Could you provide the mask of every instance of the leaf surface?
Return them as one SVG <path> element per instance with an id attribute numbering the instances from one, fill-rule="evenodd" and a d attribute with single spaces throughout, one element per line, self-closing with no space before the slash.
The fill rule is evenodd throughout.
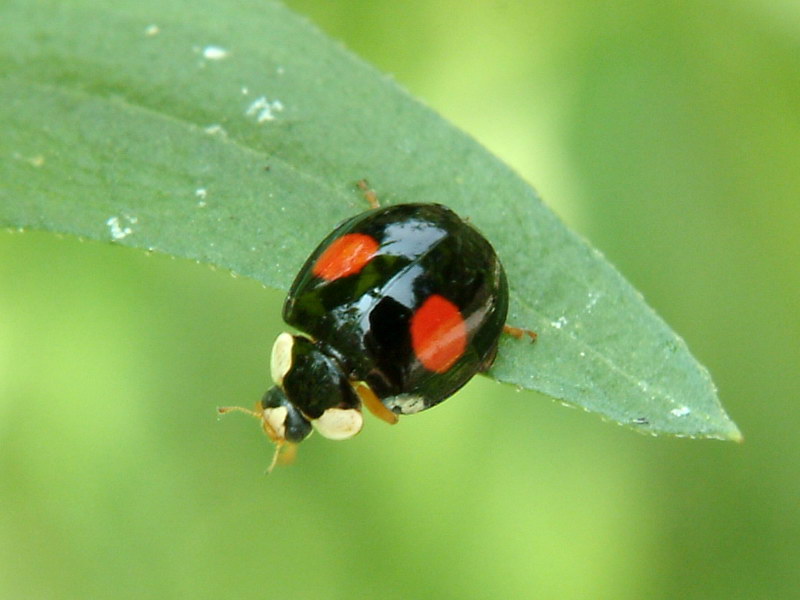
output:
<path id="1" fill-rule="evenodd" d="M 366 207 L 354 183 L 366 176 L 384 203 L 437 202 L 448 205 L 477 226 L 495 246 L 507 270 L 511 288 L 510 323 L 538 331 L 537 344 L 504 338 L 491 377 L 597 412 L 610 420 L 652 433 L 740 440 L 738 429 L 723 411 L 708 373 L 620 274 L 541 203 L 534 190 L 491 154 L 383 76 L 277 3 L 121 1 L 106 6 L 86 1 L 5 1 L 0 11 L 0 226 L 60 232 L 185 257 L 221 267 L 279 289 L 287 289 L 306 256 L 336 223 Z"/>

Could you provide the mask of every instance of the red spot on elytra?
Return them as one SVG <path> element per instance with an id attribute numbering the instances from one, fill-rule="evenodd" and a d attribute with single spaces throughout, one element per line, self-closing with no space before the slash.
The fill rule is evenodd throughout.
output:
<path id="1" fill-rule="evenodd" d="M 467 344 L 467 329 L 458 307 L 441 295 L 433 294 L 427 298 L 411 318 L 410 330 L 413 352 L 426 369 L 439 373 L 444 373 L 463 355 Z"/>
<path id="2" fill-rule="evenodd" d="M 317 260 L 312 269 L 314 275 L 323 279 L 330 281 L 358 273 L 372 258 L 379 248 L 378 242 L 371 236 L 359 233 L 346 234 L 332 242 Z"/>

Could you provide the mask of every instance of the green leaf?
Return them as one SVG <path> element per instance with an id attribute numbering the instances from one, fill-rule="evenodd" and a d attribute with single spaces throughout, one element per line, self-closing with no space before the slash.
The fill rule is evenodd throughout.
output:
<path id="1" fill-rule="evenodd" d="M 366 207 L 353 183 L 366 176 L 385 203 L 418 201 L 445 203 L 479 227 L 495 246 L 506 267 L 512 288 L 510 323 L 538 331 L 537 344 L 505 338 L 491 377 L 579 406 L 641 431 L 739 440 L 740 433 L 721 408 L 708 373 L 617 271 L 546 209 L 530 187 L 483 148 L 408 95 L 405 91 L 278 4 L 133 0 L 112 3 L 4 1 L 0 17 L 0 226 L 66 233 L 186 257 L 221 267 L 285 290 L 307 254 L 336 222 Z"/>

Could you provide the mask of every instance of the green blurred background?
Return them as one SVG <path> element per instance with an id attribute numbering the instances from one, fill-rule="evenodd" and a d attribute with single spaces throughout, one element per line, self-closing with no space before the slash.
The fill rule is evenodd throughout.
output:
<path id="1" fill-rule="evenodd" d="M 389 428 L 372 418 L 359 438 L 338 444 L 316 437 L 302 446 L 297 464 L 264 477 L 271 450 L 251 418 L 215 416 L 215 405 L 254 402 L 267 386 L 268 350 L 280 327 L 282 294 L 190 262 L 38 233 L 0 233 L 0 598 L 568 598 L 800 598 L 800 492 L 797 400 L 800 326 L 800 6 L 796 0 L 537 1 L 427 2 L 296 0 L 288 4 L 397 80 L 514 166 L 561 216 L 608 256 L 682 336 L 715 377 L 723 402 L 746 436 L 745 444 L 644 437 L 532 393 L 519 393 L 481 378 L 441 407 Z"/>

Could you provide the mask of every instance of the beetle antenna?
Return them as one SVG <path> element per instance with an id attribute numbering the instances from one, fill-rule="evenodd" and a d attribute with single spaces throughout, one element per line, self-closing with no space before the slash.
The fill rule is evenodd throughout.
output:
<path id="1" fill-rule="evenodd" d="M 258 412 L 254 410 L 245 408 L 240 406 L 226 406 L 222 407 L 217 407 L 217 411 L 219 415 L 223 415 L 235 411 L 242 412 L 249 415 L 259 419 L 260 420 L 262 419 L 262 415 Z"/>
<path id="2" fill-rule="evenodd" d="M 279 443 L 276 443 L 273 455 L 270 463 L 265 473 L 267 475 L 271 474 L 274 468 L 277 464 L 282 450 L 283 444 Z"/>
<path id="3" fill-rule="evenodd" d="M 268 421 L 265 420 L 262 412 L 257 410 L 253 410 L 239 406 L 227 406 L 223 407 L 217 407 L 217 411 L 220 416 L 232 412 L 241 412 L 256 418 L 262 422 L 262 427 L 267 435 L 275 444 L 275 449 L 270 463 L 264 474 L 270 474 L 277 465 L 284 465 L 292 463 L 296 457 L 297 449 L 297 444 L 279 438 L 275 433 Z"/>

